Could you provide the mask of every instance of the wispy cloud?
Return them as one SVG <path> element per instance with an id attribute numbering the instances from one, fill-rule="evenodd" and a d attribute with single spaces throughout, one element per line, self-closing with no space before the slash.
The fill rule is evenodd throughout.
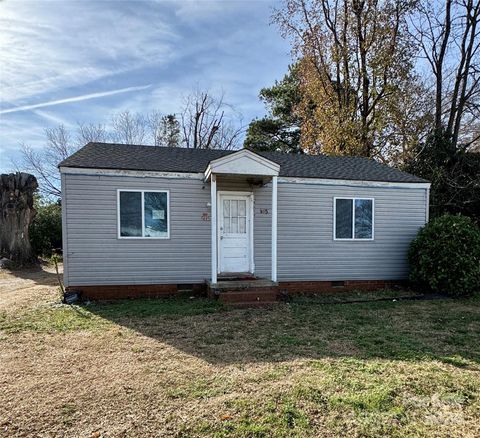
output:
<path id="1" fill-rule="evenodd" d="M 55 2 L 47 6 L 41 2 L 0 2 L 0 52 L 1 56 L 0 87 L 0 100 L 4 103 L 20 105 L 26 104 L 34 98 L 48 99 L 68 88 L 90 85 L 97 81 L 105 81 L 155 63 L 166 63 L 179 52 L 176 48 L 177 36 L 170 23 L 164 9 L 142 2 L 141 7 L 137 7 L 137 2 L 122 2 L 120 7 L 117 2 L 101 1 L 83 1 Z M 131 84 L 120 84 L 125 87 Z M 150 22 L 155 24 L 146 26 Z"/>
<path id="2" fill-rule="evenodd" d="M 19 106 L 17 107 L 0 110 L 0 114 L 15 113 L 15 112 L 31 110 L 39 108 L 53 106 L 99 98 L 109 96 L 130 92 L 144 90 L 152 86 L 149 83 L 148 85 L 136 86 L 129 87 L 113 90 L 103 92 L 99 92 L 87 94 L 61 99 L 51 101 L 28 105 Z"/>
<path id="3" fill-rule="evenodd" d="M 174 113 L 180 110 L 184 96 L 197 86 L 215 93 L 225 90 L 226 100 L 242 112 L 246 121 L 263 114 L 264 108 L 257 96 L 259 89 L 271 84 L 285 73 L 290 58 L 288 44 L 269 26 L 270 8 L 276 0 L 191 0 L 180 2 L 173 0 L 138 1 L 134 0 L 80 0 L 41 2 L 28 0 L 17 2 L 0 0 L 0 134 L 0 173 L 10 158 L 19 157 L 18 144 L 24 142 L 40 149 L 44 144 L 44 129 L 61 123 L 74 130 L 77 123 L 109 123 L 113 114 L 126 110 L 145 113 L 154 109 L 166 113 Z"/>

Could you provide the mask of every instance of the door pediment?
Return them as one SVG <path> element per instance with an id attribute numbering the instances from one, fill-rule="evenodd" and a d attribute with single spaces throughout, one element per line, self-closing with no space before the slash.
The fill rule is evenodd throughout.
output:
<path id="1" fill-rule="evenodd" d="M 247 149 L 244 149 L 228 155 L 210 162 L 205 173 L 205 179 L 208 180 L 211 174 L 247 175 L 264 176 L 278 176 L 280 168 L 280 165 L 257 154 Z"/>

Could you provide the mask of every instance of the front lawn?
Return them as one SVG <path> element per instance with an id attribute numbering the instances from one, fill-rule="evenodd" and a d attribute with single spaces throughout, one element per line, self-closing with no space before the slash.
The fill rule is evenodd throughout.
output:
<path id="1" fill-rule="evenodd" d="M 480 299 L 417 301 L 384 301 L 338 305 L 336 297 L 298 299 L 291 303 L 256 309 L 229 309 L 209 300 L 184 298 L 128 301 L 82 306 L 66 306 L 55 304 L 58 294 L 51 276 L 0 274 L 0 302 L 0 436 L 50 436 L 89 437 L 97 431 L 106 437 L 129 436 L 211 436 L 218 437 L 323 436 L 391 436 L 472 437 L 480 435 Z M 359 295 L 341 296 L 355 300 Z"/>

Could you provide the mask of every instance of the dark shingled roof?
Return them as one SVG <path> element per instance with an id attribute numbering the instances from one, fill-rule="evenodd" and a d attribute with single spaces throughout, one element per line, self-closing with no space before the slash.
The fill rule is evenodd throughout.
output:
<path id="1" fill-rule="evenodd" d="M 210 161 L 235 152 L 235 151 L 176 148 L 103 143 L 89 143 L 59 164 L 59 166 L 66 167 L 114 169 L 148 171 L 197 173 L 205 171 Z M 373 160 L 357 157 L 334 157 L 322 155 L 315 155 L 289 154 L 277 152 L 259 152 L 258 154 L 280 165 L 280 176 L 306 178 L 318 178 L 373 181 L 416 183 L 428 181 L 379 163 Z"/>

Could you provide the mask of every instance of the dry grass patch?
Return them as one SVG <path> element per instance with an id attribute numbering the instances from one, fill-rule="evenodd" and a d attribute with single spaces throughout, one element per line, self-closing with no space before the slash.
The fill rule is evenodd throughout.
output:
<path id="1" fill-rule="evenodd" d="M 472 437 L 480 435 L 480 299 L 345 304 L 326 304 L 324 299 L 305 299 L 264 309 L 227 309 L 209 300 L 181 298 L 162 300 L 143 300 L 76 306 L 59 306 L 56 285 L 48 272 L 0 273 L 0 436 L 53 436 L 86 437 L 97 431 L 106 437 L 139 436 L 287 437 L 324 436 L 395 436 Z"/>

